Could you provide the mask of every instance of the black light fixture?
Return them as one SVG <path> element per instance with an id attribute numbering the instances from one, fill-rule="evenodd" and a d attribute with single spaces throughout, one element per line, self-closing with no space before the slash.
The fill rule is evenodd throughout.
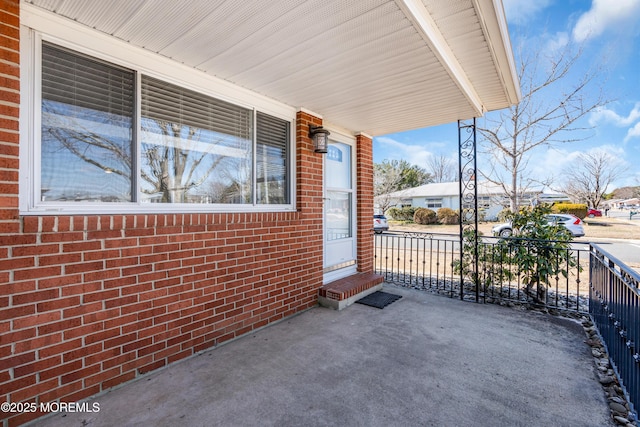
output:
<path id="1" fill-rule="evenodd" d="M 309 125 L 309 137 L 313 140 L 314 146 L 314 151 L 318 153 L 327 153 L 328 143 L 330 132 L 321 126 Z"/>

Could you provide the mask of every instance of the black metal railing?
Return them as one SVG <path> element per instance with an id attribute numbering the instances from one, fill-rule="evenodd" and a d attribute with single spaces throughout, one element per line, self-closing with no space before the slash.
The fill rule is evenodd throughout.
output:
<path id="1" fill-rule="evenodd" d="M 406 232 L 404 233 L 388 233 L 375 235 L 374 266 L 376 272 L 383 275 L 386 281 L 413 288 L 433 290 L 451 296 L 455 296 L 453 292 L 458 292 L 459 276 L 453 269 L 454 262 L 460 259 L 460 251 L 459 236 L 455 234 L 443 234 Z"/>
<path id="2" fill-rule="evenodd" d="M 460 254 L 460 235 L 429 233 L 406 232 L 380 234 L 375 236 L 374 264 L 376 272 L 383 275 L 386 281 L 409 287 L 431 291 L 450 296 L 480 302 L 494 302 L 508 304 L 521 304 L 578 313 L 588 313 L 589 289 L 587 279 L 589 258 L 587 245 L 574 245 L 561 249 L 536 241 L 535 250 L 543 251 L 550 261 L 543 267 L 554 272 L 540 280 L 541 272 L 531 271 L 531 268 L 543 268 L 536 265 L 527 269 L 516 262 L 517 251 L 528 245 L 533 249 L 532 240 L 516 239 L 501 240 L 491 237 L 481 237 L 478 241 L 477 255 L 471 254 L 476 259 L 469 260 L 470 253 Z"/>
<path id="3" fill-rule="evenodd" d="M 627 394 L 629 402 L 637 409 L 640 399 L 640 275 L 612 256 L 596 244 L 591 244 L 590 253 L 590 297 L 589 312 L 595 324 L 606 347 L 611 363 Z"/>

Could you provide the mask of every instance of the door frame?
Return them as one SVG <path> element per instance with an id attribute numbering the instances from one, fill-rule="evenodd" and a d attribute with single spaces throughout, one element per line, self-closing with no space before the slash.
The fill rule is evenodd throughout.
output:
<path id="1" fill-rule="evenodd" d="M 342 133 L 340 131 L 329 128 L 331 132 L 329 139 L 330 143 L 337 142 L 350 146 L 350 157 L 351 203 L 350 207 L 351 211 L 351 239 L 352 258 L 331 266 L 327 266 L 327 249 L 328 245 L 327 234 L 326 208 L 327 192 L 326 178 L 327 162 L 326 156 L 323 160 L 323 283 L 327 283 L 357 273 L 357 267 L 357 177 L 356 170 L 357 166 L 356 157 L 356 139 L 354 136 Z"/>

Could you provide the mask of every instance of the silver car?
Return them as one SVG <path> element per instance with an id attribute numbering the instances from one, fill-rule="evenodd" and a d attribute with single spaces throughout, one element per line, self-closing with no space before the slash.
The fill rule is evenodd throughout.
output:
<path id="1" fill-rule="evenodd" d="M 388 231 L 389 229 L 387 218 L 383 215 L 374 215 L 374 231 L 376 234 L 380 234 L 384 231 Z"/>
<path id="2" fill-rule="evenodd" d="M 574 237 L 581 237 L 585 235 L 582 220 L 576 216 L 571 214 L 550 214 L 545 216 L 549 225 L 561 225 L 568 229 Z M 509 237 L 513 235 L 513 230 L 511 222 L 504 223 L 493 226 L 492 229 L 492 234 L 496 236 L 505 237 Z"/>

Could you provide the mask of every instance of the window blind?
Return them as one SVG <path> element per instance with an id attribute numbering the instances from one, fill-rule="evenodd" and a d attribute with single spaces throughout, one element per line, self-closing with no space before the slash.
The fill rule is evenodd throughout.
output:
<path id="1" fill-rule="evenodd" d="M 289 203 L 289 183 L 287 173 L 289 161 L 288 147 L 289 143 L 289 122 L 263 113 L 258 112 L 256 117 L 257 151 L 257 169 L 258 203 L 269 204 L 282 204 Z"/>
<path id="2" fill-rule="evenodd" d="M 166 122 L 179 124 L 233 136 L 245 141 L 252 139 L 252 111 L 248 109 L 184 88 L 147 76 L 142 75 L 142 86 L 141 113 L 143 117 Z"/>

